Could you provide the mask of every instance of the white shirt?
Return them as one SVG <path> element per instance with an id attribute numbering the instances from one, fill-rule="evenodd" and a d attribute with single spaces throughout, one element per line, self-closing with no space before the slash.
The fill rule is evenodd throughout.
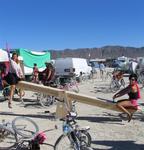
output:
<path id="1" fill-rule="evenodd" d="M 10 61 L 10 72 L 12 73 L 16 73 L 16 74 L 20 79 L 23 75 L 23 74 L 22 70 L 19 63 L 18 65 L 15 61 L 11 60 Z"/>

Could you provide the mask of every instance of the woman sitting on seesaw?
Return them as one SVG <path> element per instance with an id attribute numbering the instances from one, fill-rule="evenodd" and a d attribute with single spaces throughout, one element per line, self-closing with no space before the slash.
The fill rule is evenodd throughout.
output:
<path id="1" fill-rule="evenodd" d="M 135 111 L 139 109 L 137 100 L 140 98 L 140 90 L 137 83 L 137 76 L 136 74 L 132 74 L 129 76 L 129 80 L 130 82 L 128 86 L 117 93 L 113 96 L 113 99 L 120 97 L 126 94 L 128 94 L 129 98 L 130 99 L 126 99 L 120 100 L 117 102 L 117 107 L 121 109 L 122 111 L 126 113 L 128 118 L 128 122 L 130 122 L 132 118 L 132 116 L 134 112 L 131 112 L 127 110 L 127 108 L 132 107 L 134 110 L 135 108 Z"/>

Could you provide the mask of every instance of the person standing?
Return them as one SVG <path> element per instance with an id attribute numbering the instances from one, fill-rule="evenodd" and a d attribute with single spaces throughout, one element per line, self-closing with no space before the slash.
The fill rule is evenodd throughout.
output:
<path id="1" fill-rule="evenodd" d="M 99 64 L 100 73 L 100 77 L 103 81 L 104 78 L 105 66 L 102 62 Z"/>
<path id="2" fill-rule="evenodd" d="M 17 83 L 24 78 L 24 76 L 21 68 L 19 63 L 17 62 L 19 62 L 18 58 L 18 54 L 14 52 L 12 55 L 12 58 L 10 60 L 10 68 L 7 75 L 4 77 L 4 81 L 5 79 L 6 81 L 10 86 L 10 96 L 8 100 L 8 107 L 11 108 L 12 108 L 12 101 L 14 93 L 16 86 Z M 21 96 L 20 97 L 21 99 Z"/>
<path id="3" fill-rule="evenodd" d="M 34 63 L 33 72 L 33 77 L 32 81 L 35 83 L 38 83 L 38 79 L 39 81 L 38 76 L 39 71 L 36 63 Z"/>

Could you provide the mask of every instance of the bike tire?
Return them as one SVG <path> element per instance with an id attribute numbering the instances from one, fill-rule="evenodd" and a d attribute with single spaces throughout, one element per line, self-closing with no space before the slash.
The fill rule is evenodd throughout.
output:
<path id="1" fill-rule="evenodd" d="M 85 144 L 87 144 L 85 145 L 89 147 L 91 145 L 92 141 L 92 140 L 91 136 L 87 130 L 80 130 L 78 131 L 82 133 L 80 133 L 81 137 L 80 138 L 82 137 L 82 139 L 84 143 Z M 79 140 L 80 140 L 80 139 L 79 139 Z"/>
<path id="2" fill-rule="evenodd" d="M 111 80 L 112 78 L 112 73 L 107 73 L 106 76 L 105 80 Z"/>
<path id="3" fill-rule="evenodd" d="M 73 147 L 73 144 L 72 144 L 68 135 L 61 135 L 57 140 L 55 143 L 54 148 L 54 150 L 79 150 L 77 148 Z"/>
<path id="4" fill-rule="evenodd" d="M 144 78 L 144 72 L 141 72 L 139 76 L 138 77 L 138 82 L 139 84 L 143 84 Z"/>
<path id="5" fill-rule="evenodd" d="M 53 105 L 54 101 L 55 103 L 55 98 L 52 96 L 47 95 L 42 93 L 38 93 L 37 99 L 42 107 L 50 107 L 48 106 Z"/>
<path id="6" fill-rule="evenodd" d="M 20 135 L 24 138 L 30 138 L 34 136 L 35 134 L 39 132 L 39 128 L 37 124 L 31 119 L 26 117 L 20 116 L 21 117 L 16 117 L 12 122 L 12 126 L 15 132 Z"/>
<path id="7" fill-rule="evenodd" d="M 76 83 L 72 83 L 72 86 L 71 83 L 67 83 L 64 88 L 66 90 L 71 91 L 76 93 L 80 93 L 78 92 L 80 91 L 78 85 Z"/>
<path id="8" fill-rule="evenodd" d="M 8 86 L 4 88 L 2 92 L 3 96 L 6 97 L 10 95 L 10 86 Z"/>
<path id="9" fill-rule="evenodd" d="M 124 88 L 125 87 L 125 83 L 124 79 L 121 79 L 121 84 Z"/>
<path id="10" fill-rule="evenodd" d="M 2 125 L 0 125 L 0 150 L 10 150 L 10 149 L 15 147 L 17 145 L 17 141 L 18 141 L 17 137 L 14 131 L 7 127 Z"/>
<path id="11" fill-rule="evenodd" d="M 80 93 L 78 92 L 80 91 L 78 86 L 76 85 L 73 86 L 69 88 L 71 92 L 72 91 L 76 93 Z"/>
<path id="12" fill-rule="evenodd" d="M 117 82 L 113 80 L 112 82 L 111 80 L 110 87 L 111 91 L 114 92 L 118 91 L 119 89 L 119 88 L 116 83 Z"/>

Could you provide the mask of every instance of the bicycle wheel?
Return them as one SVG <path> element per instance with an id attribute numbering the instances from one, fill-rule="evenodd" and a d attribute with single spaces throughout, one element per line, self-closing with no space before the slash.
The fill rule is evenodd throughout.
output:
<path id="1" fill-rule="evenodd" d="M 68 135 L 61 135 L 57 140 L 54 146 L 54 150 L 80 150 L 75 147 L 78 147 L 74 145 L 77 143 L 72 142 L 72 141 Z"/>
<path id="2" fill-rule="evenodd" d="M 50 96 L 42 93 L 39 93 L 37 97 L 37 99 L 41 105 L 41 106 L 46 107 L 50 106 L 51 105 L 55 102 L 55 97 L 54 96 Z"/>
<path id="3" fill-rule="evenodd" d="M 6 97 L 10 95 L 10 86 L 8 86 L 4 88 L 2 93 L 4 97 Z"/>
<path id="4" fill-rule="evenodd" d="M 125 87 L 125 83 L 124 79 L 120 79 L 122 80 L 120 82 L 123 87 Z"/>
<path id="5" fill-rule="evenodd" d="M 78 85 L 74 84 L 76 85 L 69 86 L 69 90 L 75 92 L 75 93 L 79 93 L 80 90 L 79 89 Z"/>
<path id="6" fill-rule="evenodd" d="M 115 80 L 112 80 L 110 84 L 110 88 L 112 92 L 117 92 L 115 91 L 119 90 L 119 86 L 117 84 Z"/>
<path id="7" fill-rule="evenodd" d="M 91 136 L 87 130 L 80 130 L 77 132 L 80 132 L 79 136 L 80 134 L 79 140 L 86 146 L 90 146 L 92 141 Z"/>
<path id="8" fill-rule="evenodd" d="M 17 138 L 16 134 L 12 130 L 5 126 L 0 125 L 0 150 L 10 150 L 11 148 L 16 146 L 17 142 Z"/>
<path id="9" fill-rule="evenodd" d="M 34 136 L 39 130 L 39 129 L 38 125 L 31 119 L 26 117 L 19 116 L 21 117 L 16 117 L 12 122 L 12 126 L 15 132 L 25 138 L 30 138 Z"/>
<path id="10" fill-rule="evenodd" d="M 105 80 L 111 80 L 112 78 L 112 73 L 108 72 L 106 74 Z"/>
<path id="11" fill-rule="evenodd" d="M 144 78 L 144 72 L 141 72 L 139 76 L 138 77 L 138 82 L 139 84 L 143 84 Z"/>

